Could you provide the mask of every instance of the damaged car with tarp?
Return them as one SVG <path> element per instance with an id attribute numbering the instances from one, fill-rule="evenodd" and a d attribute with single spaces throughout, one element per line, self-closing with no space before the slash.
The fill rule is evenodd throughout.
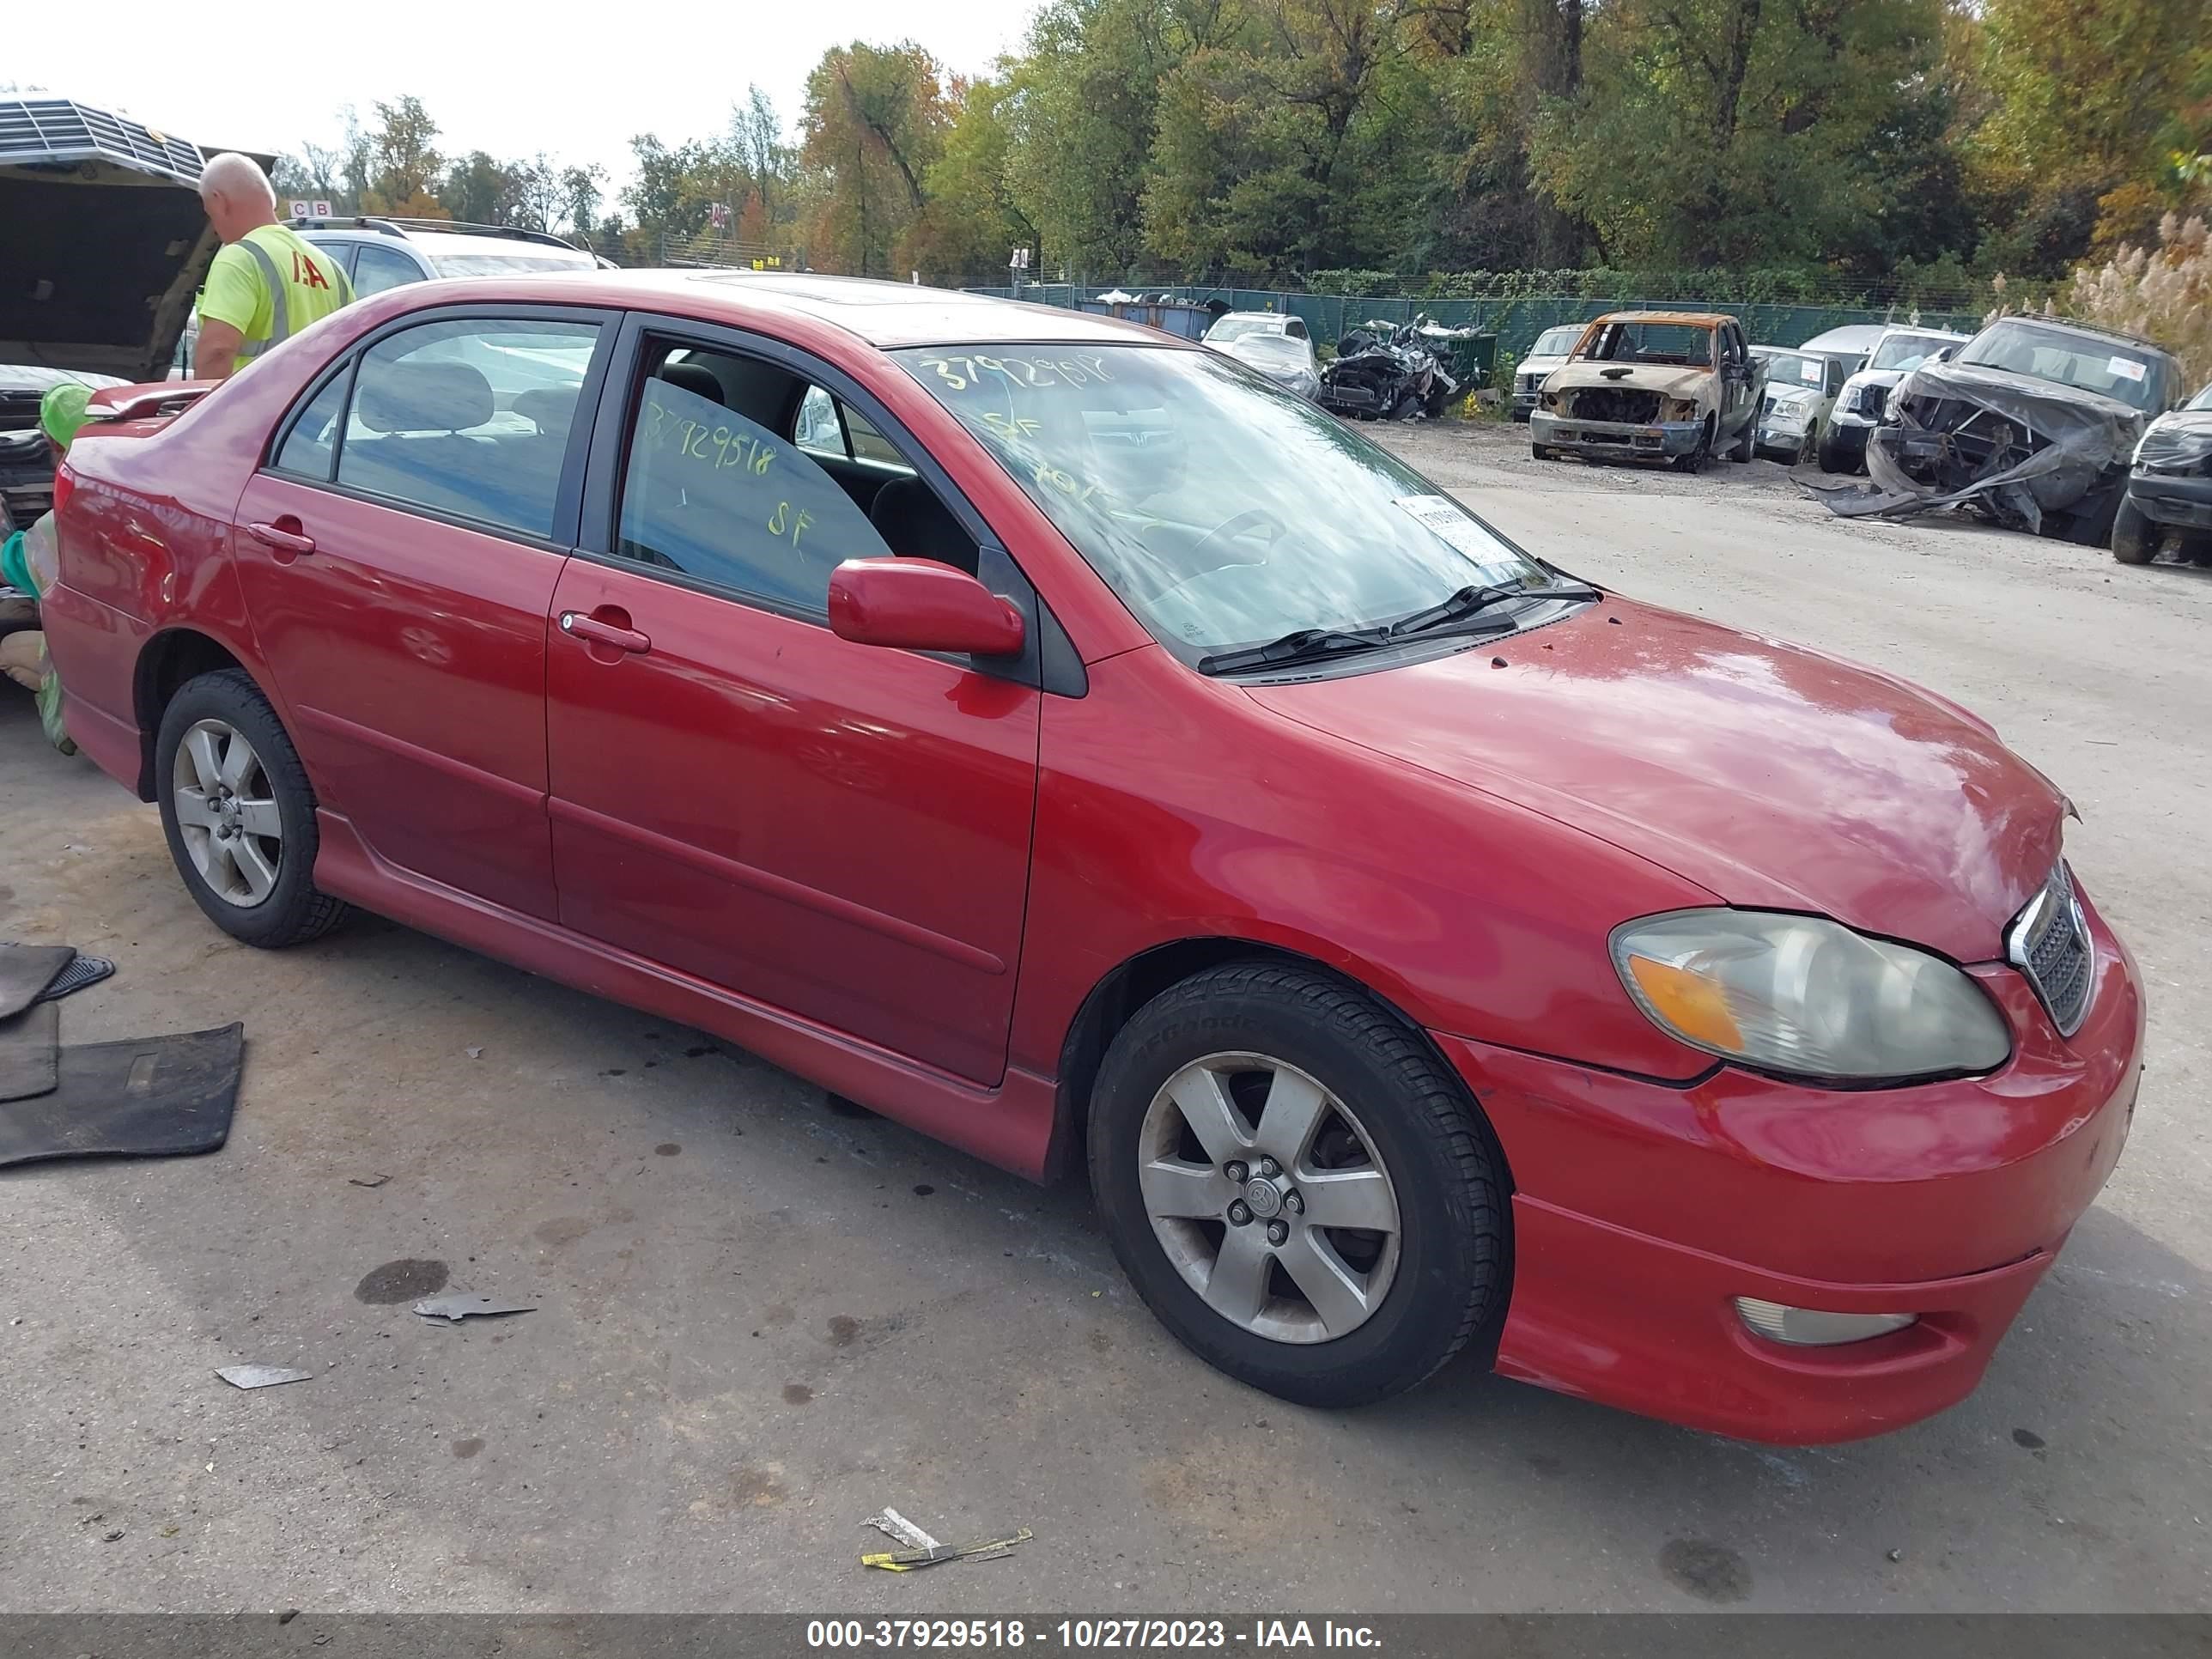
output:
<path id="1" fill-rule="evenodd" d="M 2130 459 L 2148 422 L 2180 401 L 2182 368 L 2171 353 L 2136 337 L 2050 317 L 2018 315 L 1994 319 L 1947 361 L 1929 360 L 1902 376 L 1866 443 L 1869 483 L 1806 483 L 1839 516 L 1903 518 L 1953 507 L 2008 528 L 2099 547 L 2110 537 L 2127 486 Z"/>
<path id="2" fill-rule="evenodd" d="M 2111 548 L 2116 559 L 2126 564 L 2148 563 L 2171 538 L 2182 556 L 2200 565 L 2212 565 L 2212 383 L 2208 383 L 2185 405 L 2154 420 L 2136 445 L 2128 483 L 2113 525 Z"/>
<path id="3" fill-rule="evenodd" d="M 1425 318 L 1400 325 L 1374 321 L 1347 331 L 1339 342 L 1337 356 L 1321 371 L 1317 402 L 1340 418 L 1406 420 L 1437 417 L 1461 387 L 1426 338 Z"/>

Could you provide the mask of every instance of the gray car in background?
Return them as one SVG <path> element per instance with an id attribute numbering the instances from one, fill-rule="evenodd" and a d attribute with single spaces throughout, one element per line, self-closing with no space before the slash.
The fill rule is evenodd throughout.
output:
<path id="1" fill-rule="evenodd" d="M 1588 324 L 1575 323 L 1547 329 L 1534 342 L 1528 352 L 1516 364 L 1511 400 L 1511 413 L 1514 422 L 1526 423 L 1538 405 L 1543 382 L 1551 372 L 1564 365 Z"/>
<path id="2" fill-rule="evenodd" d="M 1880 422 L 1890 392 L 1907 372 L 1954 351 L 1971 337 L 1949 331 L 1914 326 L 1887 328 L 1875 343 L 1864 367 L 1850 375 L 1840 391 L 1818 445 L 1818 461 L 1824 473 L 1863 471 L 1868 435 Z"/>

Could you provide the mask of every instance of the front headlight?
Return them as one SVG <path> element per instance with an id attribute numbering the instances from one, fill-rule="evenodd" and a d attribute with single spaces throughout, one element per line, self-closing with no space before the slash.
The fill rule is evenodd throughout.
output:
<path id="1" fill-rule="evenodd" d="M 1832 921 L 1790 915 L 1717 908 L 1671 913 L 1624 924 L 1611 937 L 1613 962 L 1632 999 L 1660 1027 L 1692 1046 L 1757 1069 L 1814 1078 L 1869 1081 L 1987 1072 L 2002 1064 L 2011 1049 L 2006 1024 L 1992 1001 L 1960 969 L 1931 954 L 1860 934 Z"/>
<path id="2" fill-rule="evenodd" d="M 1670 397 L 1665 400 L 1665 411 L 1662 418 L 1670 422 L 1692 422 L 1699 418 L 1699 411 L 1695 398 L 1678 398 Z"/>
<path id="3" fill-rule="evenodd" d="M 1801 430 L 1808 424 L 1812 414 L 1811 404 L 1797 400 L 1784 401 L 1778 400 L 1772 407 L 1770 416 L 1771 424 L 1783 429 Z"/>

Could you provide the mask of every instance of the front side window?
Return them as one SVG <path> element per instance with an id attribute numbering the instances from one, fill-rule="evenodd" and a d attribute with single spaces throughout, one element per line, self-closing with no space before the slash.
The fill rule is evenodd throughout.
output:
<path id="1" fill-rule="evenodd" d="M 363 297 L 396 287 L 422 280 L 422 273 L 411 257 L 398 250 L 374 244 L 363 244 L 359 249 L 353 281 L 356 297 Z"/>
<path id="2" fill-rule="evenodd" d="M 337 465 L 339 484 L 542 538 L 550 536 L 568 441 L 599 332 L 596 324 L 519 319 L 465 319 L 421 325 L 378 341 L 362 358 Z"/>
<path id="3" fill-rule="evenodd" d="M 645 380 L 630 429 L 616 553 L 775 605 L 815 615 L 826 613 L 829 574 L 845 559 L 886 556 L 892 551 L 860 505 L 815 457 L 845 454 L 835 404 L 817 387 L 802 396 L 793 425 L 803 443 L 729 408 L 696 354 L 690 354 L 680 383 L 658 374 Z"/>
<path id="4" fill-rule="evenodd" d="M 892 355 L 983 446 L 1153 634 L 1188 662 L 1309 629 L 1338 629 L 1391 623 L 1474 586 L 1548 586 L 1549 572 L 1383 451 L 1313 404 L 1267 385 L 1212 353 L 1169 348 L 1028 346 L 990 355 L 956 348 L 907 349 Z"/>

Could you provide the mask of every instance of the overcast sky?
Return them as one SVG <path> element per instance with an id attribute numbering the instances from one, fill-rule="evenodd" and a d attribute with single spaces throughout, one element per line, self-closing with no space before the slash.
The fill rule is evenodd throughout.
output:
<path id="1" fill-rule="evenodd" d="M 497 4 L 468 0 L 293 0 L 246 8 L 151 6 L 128 0 L 71 6 L 22 0 L 8 9 L 0 79 L 117 107 L 202 146 L 297 152 L 303 139 L 335 145 L 343 104 L 355 104 L 367 125 L 374 102 L 413 93 L 441 125 L 441 146 L 450 154 L 481 148 L 503 158 L 545 151 L 565 161 L 597 161 L 624 178 L 631 135 L 651 131 L 672 143 L 720 131 L 750 81 L 769 91 L 788 129 L 796 125 L 805 79 L 826 47 L 859 39 L 882 45 L 912 37 L 954 71 L 980 73 L 1001 52 L 1018 48 L 1033 0 L 839 0 L 833 5 L 793 4 L 787 0 L 597 7 Z M 228 58 L 222 29 L 234 18 L 240 38 Z"/>

